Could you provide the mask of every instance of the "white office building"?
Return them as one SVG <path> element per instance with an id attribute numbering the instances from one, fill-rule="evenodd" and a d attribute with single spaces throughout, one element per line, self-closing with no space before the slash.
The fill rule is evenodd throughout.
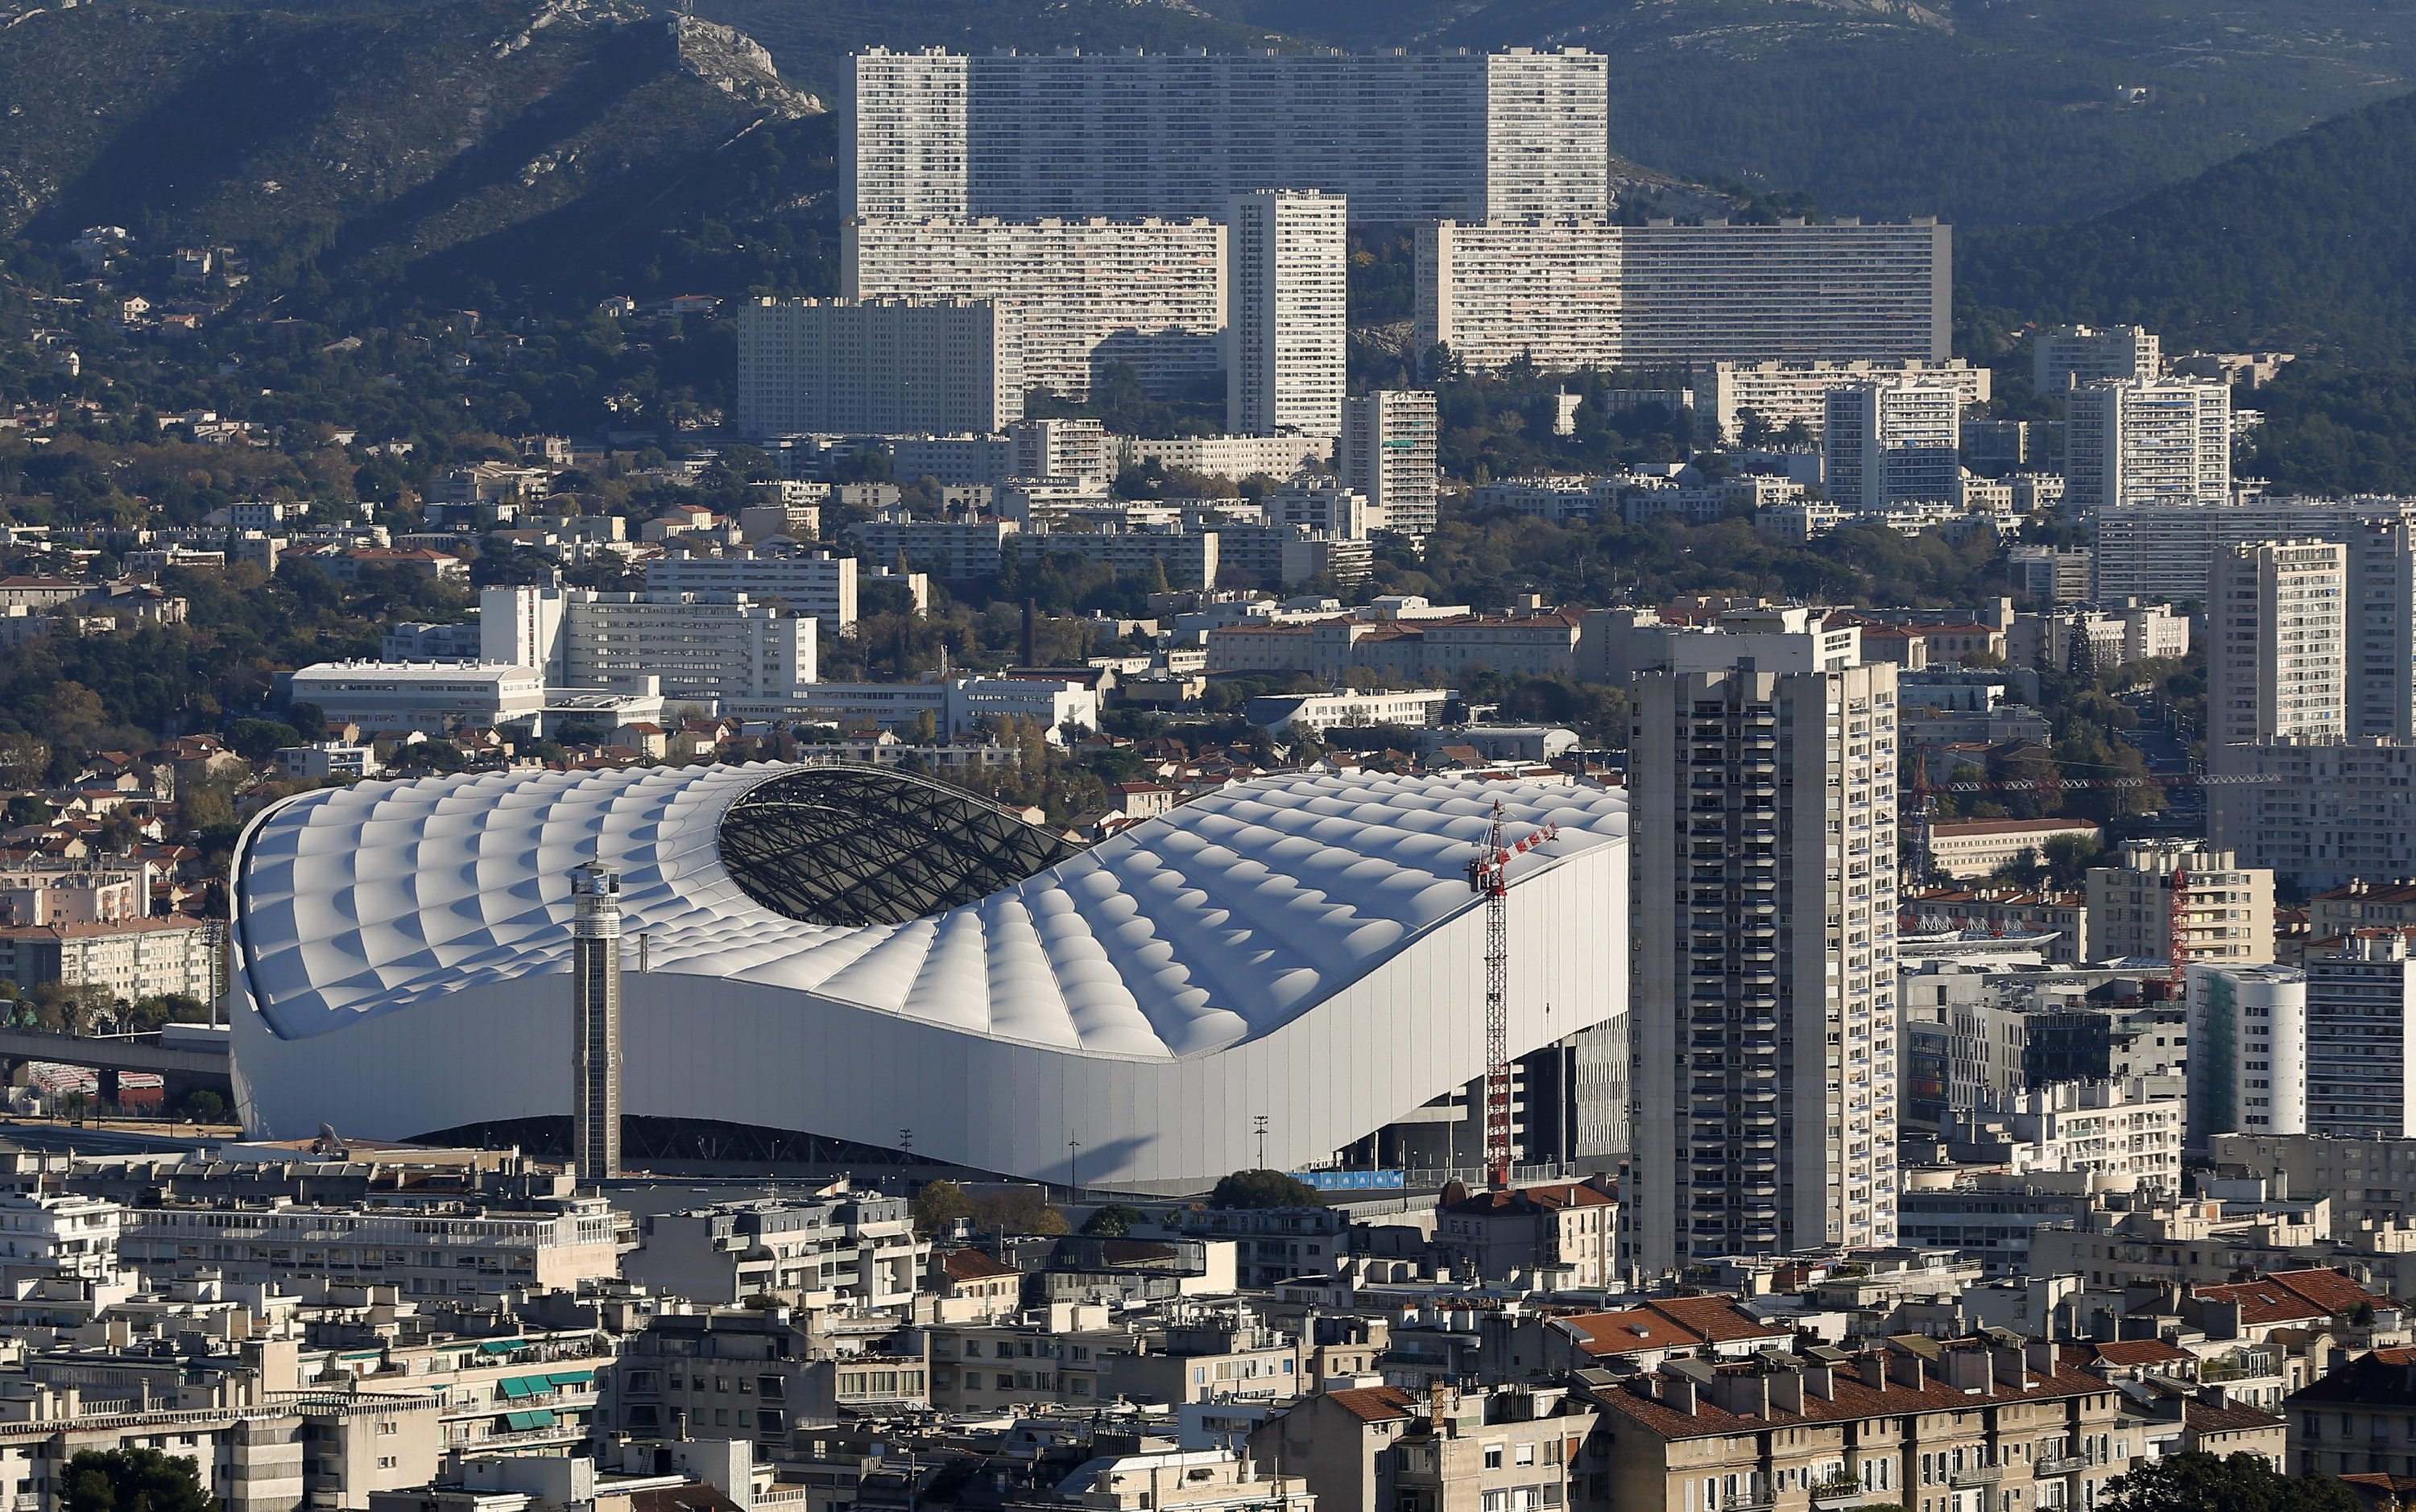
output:
<path id="1" fill-rule="evenodd" d="M 1228 430 L 1237 434 L 1272 435 L 1287 431 L 1329 439 L 1340 433 L 1346 383 L 1348 240 L 1345 201 L 1334 194 L 1270 189 L 1236 196 L 1228 206 Z"/>
<path id="2" fill-rule="evenodd" d="M 1329 475 L 1306 473 L 1296 476 L 1263 501 L 1267 523 L 1277 526 L 1298 526 L 1336 539 L 1361 539 L 1388 526 L 1384 514 L 1361 491 L 1343 484 Z"/>
<path id="3" fill-rule="evenodd" d="M 2136 325 L 2098 328 L 2086 325 L 2063 325 L 2041 329 L 2033 337 L 2033 382 L 2041 396 L 2059 395 L 2067 390 L 2106 382 L 2160 379 L 2164 371 L 2158 336 Z"/>
<path id="4" fill-rule="evenodd" d="M 1598 220 L 1477 224 L 1446 220 L 1419 229 L 1415 335 L 1421 352 L 1442 344 L 1469 368 L 1492 371 L 1526 355 L 1544 370 L 1668 367 L 1716 362 L 1889 359 L 1946 360 L 1951 334 L 1951 231 L 1933 221 L 1868 226 L 1853 220 L 1774 225 L 1624 226 Z"/>
<path id="5" fill-rule="evenodd" d="M 651 595 L 710 594 L 743 595 L 753 603 L 777 603 L 797 616 L 810 618 L 844 636 L 853 633 L 858 615 L 858 561 L 853 558 L 835 557 L 828 552 L 744 552 L 706 557 L 675 551 L 646 564 L 646 591 Z"/>
<path id="6" fill-rule="evenodd" d="M 841 300 L 759 298 L 739 307 L 737 387 L 738 423 L 742 433 L 760 437 L 793 433 L 898 434 L 994 431 L 1021 414 L 1024 386 L 1019 322 L 1014 312 L 987 300 L 959 298 Z"/>
<path id="7" fill-rule="evenodd" d="M 2102 381 L 2071 391 L 2067 397 L 2065 509 L 2076 511 L 2153 503 L 2227 504 L 2230 501 L 2231 417 L 2229 390 L 2222 384 L 2175 379 Z"/>
<path id="8" fill-rule="evenodd" d="M 1329 444 L 1325 438 L 1297 435 L 1222 435 L 1161 439 L 1117 437 L 1112 441 L 1122 466 L 1139 467 L 1154 461 L 1164 468 L 1239 482 L 1256 475 L 1283 480 L 1304 466 L 1321 465 L 1327 458 Z"/>
<path id="9" fill-rule="evenodd" d="M 1070 398 L 1087 397 L 1096 369 L 1110 364 L 1129 365 L 1153 394 L 1171 394 L 1213 379 L 1223 368 L 1219 337 L 1227 321 L 1226 227 L 1205 217 L 1190 218 L 1004 220 L 996 218 L 853 219 L 843 228 L 842 289 L 849 298 L 967 299 L 990 302 L 1013 315 L 1020 333 L 1022 382 Z M 996 429 L 993 426 L 914 426 L 914 430 Z"/>
<path id="10" fill-rule="evenodd" d="M 480 598 L 484 661 L 536 668 L 555 687 L 611 688 L 639 685 L 653 677 L 666 696 L 722 700 L 798 698 L 817 679 L 816 621 L 734 594 L 686 593 L 644 594 L 523 586 L 485 589 Z"/>
<path id="11" fill-rule="evenodd" d="M 2290 739 L 2319 742 L 2340 741 L 2345 732 L 2348 636 L 2346 547 L 2330 542 L 2295 540 L 2238 546 L 2215 554 L 2208 601 L 2208 739 L 2210 762 L 2221 771 L 2227 746 Z"/>
<path id="12" fill-rule="evenodd" d="M 1992 397 L 1992 372 L 1956 358 L 1943 363 L 1916 359 L 1879 361 L 1709 362 L 1697 367 L 1690 388 L 1697 417 L 1717 425 L 1721 435 L 1732 443 L 1739 440 L 1748 413 L 1775 434 L 1800 423 L 1807 436 L 1817 438 L 1825 425 L 1828 395 L 1839 388 L 1898 381 L 1952 386 L 1964 408 L 1987 402 Z"/>
<path id="13" fill-rule="evenodd" d="M 466 663 L 391 663 L 342 661 L 310 665 L 294 673 L 291 685 L 291 699 L 318 706 L 330 723 L 357 725 L 366 731 L 419 731 L 435 735 L 461 726 L 483 727 L 536 720 L 546 707 L 546 678 L 542 672 L 526 666 Z"/>
<path id="14" fill-rule="evenodd" d="M 1958 497 L 1960 394 L 1952 386 L 1910 380 L 1892 380 L 1835 388 L 1827 394 L 1823 440 L 1825 485 L 1830 502 L 1870 514 L 1911 504 L 1953 502 Z"/>
<path id="15" fill-rule="evenodd" d="M 2306 1134 L 2344 1139 L 2405 1138 L 2416 1133 L 2416 959 L 2410 959 L 2408 936 L 2398 930 L 2374 929 L 2351 934 L 2336 951 L 2309 954 L 2305 969 Z"/>
<path id="16" fill-rule="evenodd" d="M 1814 1246 L 1889 1246 L 1896 1241 L 1896 668 L 1886 664 L 1820 670 L 1830 660 L 1820 635 L 1755 636 L 1771 654 L 1714 671 L 1641 673 L 1630 683 L 1635 726 L 1630 782 L 1634 967 L 1631 1078 L 1638 1110 L 1629 1190 L 1630 1264 L 1651 1276 L 1712 1256 L 1780 1253 Z"/>
<path id="17" fill-rule="evenodd" d="M 1430 390 L 1378 390 L 1346 399 L 1338 458 L 1342 485 L 1364 494 L 1379 513 L 1383 530 L 1419 539 L 1431 532 L 1437 523 L 1439 503 L 1438 417 L 1435 393 Z"/>
<path id="18" fill-rule="evenodd" d="M 2307 982 L 2302 971 L 2274 966 L 2192 965 L 2187 971 L 2190 1025 L 2188 1148 L 2202 1151 L 2210 1135 L 2218 1133 L 2296 1134 L 2306 1132 L 2306 1046 Z"/>
<path id="19" fill-rule="evenodd" d="M 1354 214 L 1368 221 L 1603 216 L 1610 211 L 1607 58 L 1585 52 L 1278 53 L 892 52 L 878 48 L 856 56 L 853 145 L 855 215 L 889 218 L 984 216 L 1014 218 L 1217 215 L 1231 196 L 1278 185 L 1348 197 Z"/>

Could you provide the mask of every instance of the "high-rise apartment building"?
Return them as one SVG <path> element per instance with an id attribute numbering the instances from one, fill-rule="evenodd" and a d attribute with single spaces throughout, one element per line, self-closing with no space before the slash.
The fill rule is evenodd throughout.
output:
<path id="1" fill-rule="evenodd" d="M 1817 636 L 1755 637 L 1765 652 L 1711 671 L 1641 673 L 1630 683 L 1635 723 L 1631 761 L 1634 1150 L 1628 1193 L 1633 1267 L 1653 1276 L 1707 1256 L 1781 1252 L 1811 1245 L 1892 1245 L 1896 1237 L 1896 672 L 1892 665 L 1830 666 Z"/>
<path id="2" fill-rule="evenodd" d="M 1826 397 L 1823 434 L 1824 480 L 1829 502 L 1849 509 L 1876 512 L 1913 503 L 1954 502 L 1960 494 L 1959 433 L 1961 397 L 1955 387 L 1908 379 L 1884 381 L 1832 389 Z"/>
<path id="3" fill-rule="evenodd" d="M 2191 962 L 2247 966 L 2273 961 L 2274 877 L 2272 871 L 2241 865 L 2232 853 L 2194 841 L 2138 840 L 2124 844 L 2118 864 L 2090 869 L 2084 880 L 2096 959 L 2169 960 L 2172 933 L 2171 884 L 2177 872 L 2185 876 L 2184 940 Z"/>
<path id="4" fill-rule="evenodd" d="M 704 592 L 618 593 L 590 590 L 519 586 L 484 589 L 480 607 L 481 659 L 488 663 L 537 668 L 553 687 L 623 688 L 646 676 L 659 679 L 661 692 L 672 697 L 792 701 L 804 696 L 817 680 L 817 621 L 735 594 Z"/>
<path id="5" fill-rule="evenodd" d="M 1348 237 L 1345 202 L 1338 195 L 1267 188 L 1237 196 L 1228 204 L 1227 431 L 1236 434 L 1336 436 L 1340 433 L 1346 384 Z"/>
<path id="6" fill-rule="evenodd" d="M 2295 1134 L 2306 1132 L 2307 981 L 2301 971 L 2272 966 L 2192 965 L 2189 968 L 2189 1103 L 2185 1140 L 2190 1150 L 2204 1150 L 2209 1136 L 2219 1133 Z"/>
<path id="7" fill-rule="evenodd" d="M 1792 221 L 1773 226 L 1728 224 L 1622 226 L 1600 220 L 1469 223 L 1447 220 L 1419 228 L 1415 331 L 1421 352 L 1442 344 L 1471 369 L 1495 370 L 1525 355 L 1545 370 L 1768 361 L 1946 360 L 1951 332 L 1951 230 L 1929 219 L 1896 225 Z"/>
<path id="8" fill-rule="evenodd" d="M 2305 965 L 2305 1133 L 2344 1139 L 2403 1138 L 2416 1132 L 2416 975 L 2408 935 L 2394 928 L 2353 932 L 2336 951 L 2310 955 Z"/>
<path id="9" fill-rule="evenodd" d="M 737 377 L 738 426 L 743 433 L 759 437 L 795 433 L 903 434 L 963 431 L 989 433 L 1021 414 L 1025 383 L 1019 322 L 1013 311 L 989 301 L 965 298 L 838 300 L 762 298 L 740 306 Z"/>
<path id="10" fill-rule="evenodd" d="M 2209 586 L 2208 754 L 2219 771 L 2223 746 L 2281 740 L 2338 741 L 2344 735 L 2347 701 L 2347 547 L 2324 541 L 2283 541 L 2237 546 L 2215 555 Z"/>
<path id="11" fill-rule="evenodd" d="M 1096 371 L 1110 364 L 1128 365 L 1150 392 L 1165 397 L 1212 380 L 1223 368 L 1219 335 L 1227 320 L 1226 228 L 1216 219 L 1046 219 L 1029 222 L 961 218 L 853 219 L 842 228 L 842 290 L 853 300 L 896 297 L 986 300 L 1013 314 L 1019 334 L 1021 382 L 1071 398 L 1087 397 Z M 997 426 L 913 427 L 919 431 L 996 430 Z"/>
<path id="12" fill-rule="evenodd" d="M 572 1162 L 576 1175 L 590 1183 L 616 1179 L 621 1175 L 622 1036 L 621 924 L 617 874 L 599 861 L 592 861 L 572 872 L 574 908 L 572 951 L 573 1037 Z"/>
<path id="13" fill-rule="evenodd" d="M 1439 504 L 1438 414 L 1435 392 L 1428 390 L 1379 390 L 1345 399 L 1343 433 L 1337 456 L 1343 486 L 1364 493 L 1380 512 L 1382 529 L 1419 539 L 1434 531 Z"/>
<path id="14" fill-rule="evenodd" d="M 2223 385 L 2185 380 L 2140 379 L 2098 382 L 2072 390 L 2067 397 L 2065 508 L 2075 511 L 2162 502 L 2226 504 L 2230 497 L 2231 413 L 2229 390 Z"/>
<path id="15" fill-rule="evenodd" d="M 1956 359 L 1939 364 L 1917 358 L 1878 361 L 1820 361 L 1711 362 L 1697 366 L 1690 385 L 1698 421 L 1711 421 L 1730 442 L 1742 438 L 1748 414 L 1774 434 L 1799 424 L 1816 439 L 1825 423 L 1827 396 L 1837 388 L 1901 380 L 1953 386 L 1965 408 L 1987 402 L 1992 397 L 1992 371 Z"/>
<path id="16" fill-rule="evenodd" d="M 1315 53 L 900 53 L 876 49 L 856 56 L 853 129 L 855 215 L 871 217 L 996 217 L 1010 218 L 1218 215 L 1232 196 L 1276 186 L 1347 196 L 1352 214 L 1367 221 L 1605 216 L 1610 209 L 1607 58 L 1584 52 Z"/>
<path id="17" fill-rule="evenodd" d="M 2163 372 L 2159 337 L 2135 325 L 2101 329 L 2079 324 L 2044 328 L 2035 335 L 2033 343 L 2034 386 L 2041 395 L 2056 395 L 2075 387 L 2104 382 L 2159 378 Z"/>
<path id="18" fill-rule="evenodd" d="M 2348 702 L 2345 729 L 2351 738 L 2368 737 L 2416 742 L 2416 527 L 2405 515 L 2361 520 L 2347 541 Z"/>
<path id="19" fill-rule="evenodd" d="M 690 594 L 744 595 L 754 603 L 776 603 L 840 635 L 852 634 L 858 618 L 859 576 L 857 558 L 834 556 L 830 551 L 785 552 L 753 551 L 707 557 L 676 551 L 650 561 L 646 568 L 646 592 L 664 597 Z M 915 579 L 909 578 L 909 591 L 915 591 Z"/>

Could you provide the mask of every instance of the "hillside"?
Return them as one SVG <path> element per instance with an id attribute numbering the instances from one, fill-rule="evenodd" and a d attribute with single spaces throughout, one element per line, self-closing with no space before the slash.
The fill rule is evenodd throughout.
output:
<path id="1" fill-rule="evenodd" d="M 2416 7 L 2355 0 L 2217 0 L 2187 7 L 2149 0 L 1207 0 L 1207 7 L 1231 19 L 1337 45 L 1585 45 L 1610 55 L 1613 147 L 1650 168 L 1699 178 L 1733 180 L 1758 191 L 1803 190 L 1828 210 L 1866 215 L 1940 214 L 1960 226 L 2055 223 L 2094 214 L 2416 82 Z"/>
<path id="2" fill-rule="evenodd" d="M 251 257 L 255 279 L 273 287 L 306 277 L 336 286 L 415 282 L 465 289 L 612 277 L 660 258 L 665 234 L 704 235 L 711 217 L 815 208 L 834 183 L 834 128 L 819 99 L 781 81 L 762 47 L 720 25 L 581 0 L 455 0 L 423 9 L 351 16 L 104 6 L 20 14 L 0 36 L 0 231 L 53 248 L 89 224 L 125 225 L 145 249 L 222 242 Z"/>
<path id="3" fill-rule="evenodd" d="M 1958 296 L 1967 327 L 1983 330 L 2015 319 L 2141 322 L 2163 333 L 2167 350 L 2279 348 L 2361 363 L 2416 356 L 2416 94 L 2361 109 L 2231 161 L 2085 224 L 2050 232 L 2012 232 L 1963 237 L 1957 261 Z"/>

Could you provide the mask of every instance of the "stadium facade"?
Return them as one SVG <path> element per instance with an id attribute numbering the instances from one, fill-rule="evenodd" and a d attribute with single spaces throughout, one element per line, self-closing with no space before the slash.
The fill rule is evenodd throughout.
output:
<path id="1" fill-rule="evenodd" d="M 1525 1068 L 1527 1138 L 1568 1145 L 1577 1124 L 1623 1138 L 1625 1032 L 1627 819 L 1623 795 L 1593 787 L 1417 778 L 1291 776 L 1260 780 L 1200 798 L 1086 850 L 971 795 L 905 773 L 857 768 L 762 764 L 451 777 L 312 791 L 271 807 L 250 824 L 234 857 L 234 1063 L 243 1120 L 252 1135 L 395 1138 L 565 1120 L 571 1105 L 572 870 L 597 860 L 619 873 L 624 953 L 624 1115 L 633 1122 L 803 1135 L 1003 1175 L 1137 1190 L 1187 1190 L 1260 1161 L 1298 1168 L 1336 1156 L 1409 1160 L 1484 1070 L 1485 923 L 1467 872 L 1499 799 L 1513 836 L 1556 823 L 1559 838 L 1510 864 L 1510 1047 Z"/>

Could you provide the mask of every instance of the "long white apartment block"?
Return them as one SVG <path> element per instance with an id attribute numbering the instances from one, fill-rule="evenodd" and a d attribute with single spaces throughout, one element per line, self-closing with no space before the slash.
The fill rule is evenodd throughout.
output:
<path id="1" fill-rule="evenodd" d="M 1951 228 L 1925 218 L 1900 225 L 1854 221 L 1623 226 L 1601 220 L 1430 224 L 1418 231 L 1416 338 L 1421 352 L 1442 344 L 1472 369 L 1496 369 L 1524 355 L 1547 370 L 1730 362 L 1881 359 L 1945 361 L 1951 337 Z"/>
<path id="2" fill-rule="evenodd" d="M 2336 742 L 2346 736 L 2348 651 L 2347 548 L 2319 539 L 2242 544 L 2215 554 L 2208 600 L 2208 738 L 2210 761 L 2221 771 L 2225 746 L 2286 739 Z"/>
<path id="3" fill-rule="evenodd" d="M 1271 436 L 1233 435 L 1154 439 L 1117 436 L 1111 440 L 1120 466 L 1140 466 L 1153 461 L 1167 469 L 1239 481 L 1257 475 L 1285 480 L 1305 466 L 1316 466 L 1325 461 L 1329 448 L 1325 438 L 1294 434 Z"/>
<path id="4" fill-rule="evenodd" d="M 1439 503 L 1438 414 L 1436 395 L 1432 390 L 1379 390 L 1347 399 L 1338 457 L 1341 484 L 1367 496 L 1389 531 L 1418 538 L 1430 533 L 1437 524 Z"/>
<path id="5" fill-rule="evenodd" d="M 2065 492 L 2062 506 L 2073 511 L 2160 502 L 2225 504 L 2230 500 L 2232 424 L 2229 389 L 2221 383 L 2175 379 L 2137 379 L 2091 382 L 2067 394 Z"/>
<path id="6" fill-rule="evenodd" d="M 719 556 L 704 556 L 675 552 L 647 563 L 645 584 L 648 594 L 743 594 L 755 603 L 776 602 L 797 615 L 809 617 L 841 636 L 853 633 L 858 615 L 858 561 L 853 557 L 835 557 L 830 552 L 779 553 L 751 551 Z"/>
<path id="7" fill-rule="evenodd" d="M 1739 436 L 1747 411 L 1775 432 L 1799 423 L 1816 437 L 1823 427 L 1827 394 L 1837 388 L 1902 379 L 1953 386 L 1964 408 L 1985 403 L 1992 397 L 1992 372 L 1956 358 L 1940 364 L 1919 358 L 1876 361 L 1710 362 L 1696 367 L 1691 385 L 1697 415 L 1718 424 L 1722 436 L 1733 441 Z"/>
<path id="8" fill-rule="evenodd" d="M 1329 438 L 1340 434 L 1346 388 L 1348 245 L 1346 202 L 1339 195 L 1268 188 L 1236 196 L 1228 205 L 1227 430 L 1238 434 L 1273 435 L 1289 431 Z"/>
<path id="9" fill-rule="evenodd" d="M 1025 384 L 1019 318 L 1014 309 L 986 299 L 947 298 L 758 299 L 740 306 L 737 387 L 738 427 L 747 435 L 991 432 L 1021 415 Z"/>
<path id="10" fill-rule="evenodd" d="M 2358 538 L 2369 521 L 2400 521 L 2416 512 L 2416 500 L 2375 497 L 2345 500 L 2253 499 L 2237 502 L 2139 503 L 2100 508 L 2092 515 L 2093 594 L 2101 603 L 2126 598 L 2205 601 L 2214 553 L 2241 544 L 2296 538 L 2347 542 Z"/>
<path id="11" fill-rule="evenodd" d="M 1819 635 L 1739 637 L 1725 668 L 1638 674 L 1629 686 L 1636 718 L 1629 786 L 1634 962 L 1631 1078 L 1637 1112 L 1629 1188 L 1633 1265 L 1653 1276 L 1714 1256 L 1780 1253 L 1819 1245 L 1885 1246 L 1896 1242 L 1896 676 L 1892 664 L 1833 668 Z M 1752 655 L 1744 639 L 1768 640 L 1767 655 Z"/>
<path id="12" fill-rule="evenodd" d="M 734 594 L 690 593 L 645 594 L 521 586 L 485 589 L 481 596 L 482 659 L 536 669 L 554 686 L 611 688 L 655 677 L 666 696 L 724 700 L 794 699 L 817 681 L 817 621 Z"/>
<path id="13" fill-rule="evenodd" d="M 851 300 L 894 297 L 986 300 L 1013 314 L 1020 333 L 1021 382 L 1071 398 L 1086 398 L 1099 366 L 1127 363 L 1153 393 L 1165 394 L 1213 379 L 1223 367 L 1220 336 L 1227 320 L 1227 229 L 1218 219 L 1201 218 L 1049 218 L 1018 222 L 992 217 L 853 218 L 843 227 L 842 288 Z M 922 425 L 909 430 L 993 429 L 997 427 Z"/>
<path id="14" fill-rule="evenodd" d="M 1961 397 L 1955 387 L 1905 377 L 1835 388 L 1827 394 L 1823 431 L 1823 458 L 1828 501 L 1846 508 L 1871 514 L 1910 504 L 1953 502 L 1958 497 Z"/>
<path id="15" fill-rule="evenodd" d="M 2337 741 L 2284 741 L 2260 744 L 2209 747 L 2209 766 L 2226 781 L 2207 787 L 2210 842 L 2236 852 L 2243 864 L 2268 869 L 2310 890 L 2340 886 L 2355 879 L 2416 876 L 2416 744 L 2366 739 Z"/>
<path id="16" fill-rule="evenodd" d="M 1607 58 L 1588 52 L 1300 53 L 894 52 L 876 49 L 856 56 L 853 120 L 854 214 L 868 217 L 1167 216 L 1219 215 L 1231 196 L 1273 186 L 1345 195 L 1362 221 L 1601 216 L 1610 211 Z"/>

